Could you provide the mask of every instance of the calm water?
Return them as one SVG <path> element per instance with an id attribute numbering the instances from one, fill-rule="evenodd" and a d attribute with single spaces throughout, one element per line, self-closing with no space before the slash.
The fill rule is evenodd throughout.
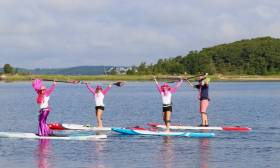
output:
<path id="1" fill-rule="evenodd" d="M 253 131 L 248 133 L 228 132 L 216 132 L 216 138 L 210 139 L 198 139 L 170 137 L 124 136 L 113 134 L 108 134 L 108 139 L 96 141 L 68 141 L 52 140 L 46 141 L 19 139 L 0 139 L 0 167 L 19 168 L 31 168 L 35 167 L 42 168 L 90 168 L 139 167 L 188 168 L 223 168 L 268 167 L 275 168 L 280 166 L 280 128 L 279 124 L 280 114 L 280 82 L 253 82 L 251 83 L 211 83 L 211 89 L 210 94 L 212 98 L 208 112 L 209 121 L 211 126 L 232 125 L 242 125 L 252 127 Z M 132 82 L 120 88 L 113 87 L 105 99 L 105 105 L 104 122 L 105 126 L 144 126 L 149 122 L 161 122 L 161 99 L 155 88 L 154 84 L 149 82 Z M 30 83 L 0 83 L 0 131 L 37 132 L 37 106 L 35 102 L 35 95 Z M 83 85 L 71 85 L 59 83 L 49 102 L 53 109 L 49 116 L 48 121 L 70 123 L 95 124 L 93 97 Z M 176 92 L 173 98 L 174 110 L 171 122 L 193 125 L 198 125 L 200 121 L 197 99 L 197 92 L 185 85 Z"/>

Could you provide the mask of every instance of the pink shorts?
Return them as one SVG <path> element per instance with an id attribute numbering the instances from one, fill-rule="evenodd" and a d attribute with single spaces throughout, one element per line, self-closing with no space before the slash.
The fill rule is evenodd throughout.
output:
<path id="1" fill-rule="evenodd" d="M 206 113 L 209 102 L 208 100 L 201 100 L 200 103 L 200 113 L 204 113 L 202 112 Z"/>

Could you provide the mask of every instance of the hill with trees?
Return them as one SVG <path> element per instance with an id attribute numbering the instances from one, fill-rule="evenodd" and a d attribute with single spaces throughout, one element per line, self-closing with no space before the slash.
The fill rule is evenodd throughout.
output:
<path id="1" fill-rule="evenodd" d="M 14 73 L 25 74 L 31 74 L 36 75 L 41 74 L 60 75 L 102 75 L 106 73 L 110 73 L 107 71 L 114 67 L 112 66 L 81 66 L 66 68 L 40 68 L 32 69 L 18 68 L 14 68 L 9 64 L 5 64 L 3 68 L 0 68 L 0 72 L 6 73 L 10 73 L 10 74 Z"/>
<path id="2" fill-rule="evenodd" d="M 65 68 L 60 68 L 40 69 L 36 68 L 38 69 L 28 70 L 33 74 L 53 74 L 70 75 L 102 75 L 112 66 L 79 66 L 75 67 Z"/>
<path id="3" fill-rule="evenodd" d="M 173 58 L 159 59 L 157 63 L 148 65 L 145 62 L 140 64 L 138 67 L 134 67 L 131 71 L 128 71 L 128 74 L 189 74 L 196 74 L 200 72 L 207 72 L 211 74 L 242 75 L 263 75 L 280 74 L 280 39 L 273 38 L 269 37 L 259 37 L 261 38 L 250 39 L 238 41 L 232 43 L 219 45 L 212 47 L 208 48 L 204 48 L 200 51 L 190 51 L 187 55 L 174 57 Z"/>

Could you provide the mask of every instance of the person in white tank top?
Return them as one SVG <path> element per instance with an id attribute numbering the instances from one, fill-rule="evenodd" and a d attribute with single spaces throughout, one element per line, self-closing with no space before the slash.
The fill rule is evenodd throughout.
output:
<path id="1" fill-rule="evenodd" d="M 85 82 L 86 85 L 89 91 L 94 95 L 95 101 L 95 106 L 97 122 L 98 127 L 103 127 L 102 116 L 105 109 L 104 100 L 104 98 L 105 96 L 112 86 L 112 84 L 110 84 L 103 90 L 101 86 L 97 85 L 95 89 L 87 82 Z"/>
<path id="2" fill-rule="evenodd" d="M 167 83 L 164 83 L 161 87 L 155 77 L 154 75 L 154 80 L 156 84 L 158 90 L 161 95 L 162 99 L 163 108 L 162 113 L 163 117 L 163 121 L 164 121 L 166 126 L 166 130 L 169 131 L 170 124 L 171 120 L 172 106 L 172 94 L 176 92 L 177 88 L 181 85 L 183 81 L 181 77 L 180 82 L 177 83 L 175 87 L 171 88 Z"/>

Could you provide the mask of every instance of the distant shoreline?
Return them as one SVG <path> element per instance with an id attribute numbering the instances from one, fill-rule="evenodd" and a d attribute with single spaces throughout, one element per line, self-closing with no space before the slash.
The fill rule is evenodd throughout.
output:
<path id="1" fill-rule="evenodd" d="M 12 82 L 23 81 L 29 81 L 36 78 L 43 79 L 53 80 L 70 81 L 149 81 L 153 80 L 153 75 L 86 75 L 76 76 L 56 75 L 0 75 L 0 81 Z M 253 75 L 210 75 L 211 81 L 220 81 L 237 82 L 241 82 L 260 81 L 280 81 L 280 75 L 269 75 L 265 76 Z M 157 77 L 163 78 L 170 77 L 175 77 L 177 76 L 165 75 L 158 75 Z M 175 81 L 171 79 L 169 80 L 161 80 L 164 81 Z M 185 76 L 185 75 L 182 77 L 190 77 L 189 75 Z"/>

